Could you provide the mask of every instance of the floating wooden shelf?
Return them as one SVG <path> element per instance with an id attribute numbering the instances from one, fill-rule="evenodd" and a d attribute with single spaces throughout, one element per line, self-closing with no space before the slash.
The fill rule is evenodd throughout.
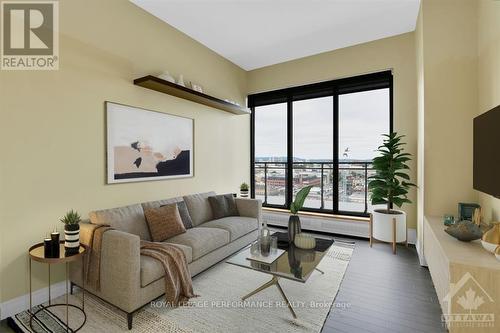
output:
<path id="1" fill-rule="evenodd" d="M 134 84 L 146 88 L 167 94 L 215 108 L 238 115 L 245 114 L 250 114 L 250 109 L 236 105 L 212 96 L 199 92 L 193 90 L 176 84 L 151 75 L 149 75 L 134 80 Z"/>

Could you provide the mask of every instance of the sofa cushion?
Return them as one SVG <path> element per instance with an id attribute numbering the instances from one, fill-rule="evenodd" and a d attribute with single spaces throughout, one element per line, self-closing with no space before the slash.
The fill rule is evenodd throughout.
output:
<path id="1" fill-rule="evenodd" d="M 125 232 L 137 235 L 143 240 L 151 240 L 145 218 L 143 209 L 140 204 L 135 204 L 133 205 L 96 211 L 91 212 L 89 215 L 91 223 L 96 224 L 107 224 L 116 229 Z"/>
<path id="2" fill-rule="evenodd" d="M 234 198 L 232 194 L 226 194 L 213 196 L 208 197 L 209 202 L 212 209 L 213 217 L 214 219 L 218 219 L 230 216 L 237 216 L 239 215 Z"/>
<path id="3" fill-rule="evenodd" d="M 141 255 L 140 262 L 140 267 L 141 287 L 144 287 L 153 282 L 165 276 L 164 269 L 161 263 L 157 260 L 151 257 L 147 256 Z M 182 250 L 186 257 L 187 262 L 190 263 L 192 262 L 192 249 L 188 246 L 178 244 L 174 244 Z"/>
<path id="4" fill-rule="evenodd" d="M 216 228 L 194 227 L 196 228 L 189 229 L 183 234 L 173 237 L 167 240 L 168 243 L 179 244 L 188 246 L 192 248 L 192 259 L 196 260 L 204 255 L 209 253 L 229 243 L 230 241 L 230 236 L 229 232 L 220 228 Z"/>
<path id="5" fill-rule="evenodd" d="M 202 193 L 185 196 L 184 195 L 183 199 L 186 204 L 194 226 L 200 225 L 202 223 L 213 219 L 212 209 L 208 200 L 208 196 L 214 196 L 216 192 L 208 192 L 206 193 Z"/>
<path id="6" fill-rule="evenodd" d="M 237 216 L 231 216 L 215 220 L 204 223 L 199 227 L 208 228 L 217 228 L 225 230 L 229 232 L 231 238 L 231 242 L 257 229 L 258 229 L 258 221 L 256 218 Z"/>
<path id="7" fill-rule="evenodd" d="M 160 242 L 177 235 L 184 233 L 186 230 L 183 223 L 176 203 L 155 208 L 147 208 L 144 212 L 149 229 L 151 238 L 154 242 Z"/>

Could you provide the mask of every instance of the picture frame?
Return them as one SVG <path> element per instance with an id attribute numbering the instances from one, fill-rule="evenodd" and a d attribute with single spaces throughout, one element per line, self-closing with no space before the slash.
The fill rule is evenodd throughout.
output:
<path id="1" fill-rule="evenodd" d="M 107 183 L 109 184 L 194 177 L 194 119 L 162 112 L 148 110 L 143 108 L 106 101 L 105 105 L 106 113 Z"/>

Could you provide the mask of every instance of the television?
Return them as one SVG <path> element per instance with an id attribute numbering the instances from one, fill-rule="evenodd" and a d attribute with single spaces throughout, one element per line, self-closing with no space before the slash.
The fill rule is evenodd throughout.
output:
<path id="1" fill-rule="evenodd" d="M 473 188 L 477 190 L 491 195 L 500 198 L 500 105 L 474 118 L 473 125 Z"/>

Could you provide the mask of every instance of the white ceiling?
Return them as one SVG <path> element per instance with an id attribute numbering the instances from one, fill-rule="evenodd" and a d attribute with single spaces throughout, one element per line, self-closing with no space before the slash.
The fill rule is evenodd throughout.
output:
<path id="1" fill-rule="evenodd" d="M 250 70 L 299 58 L 412 31 L 415 29 L 420 0 L 130 0 L 135 4 L 201 43 L 246 70 Z"/>

